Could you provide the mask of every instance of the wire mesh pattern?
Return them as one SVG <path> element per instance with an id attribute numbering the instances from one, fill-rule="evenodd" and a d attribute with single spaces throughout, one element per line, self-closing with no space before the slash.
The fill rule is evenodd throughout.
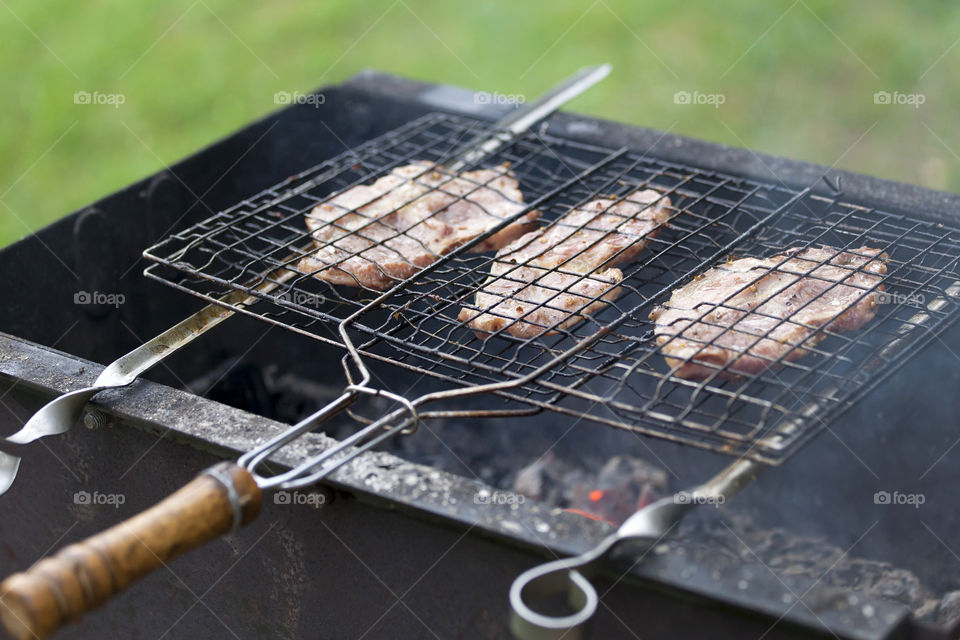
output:
<path id="1" fill-rule="evenodd" d="M 319 279 L 301 261 L 317 249 L 304 218 L 315 207 L 352 186 L 365 185 L 417 160 L 443 165 L 466 139 L 493 134 L 488 125 L 462 118 L 432 114 L 294 177 L 151 247 L 144 255 L 158 263 L 148 268 L 147 275 L 212 301 L 231 291 L 244 291 L 262 300 L 253 307 L 237 306 L 238 310 L 327 343 L 341 344 L 338 327 L 344 321 L 361 355 L 443 379 L 458 388 L 514 380 L 517 384 L 498 393 L 514 400 L 608 425 L 777 464 L 901 363 L 905 354 L 918 348 L 956 317 L 960 231 L 826 197 L 661 161 L 624 150 L 611 150 L 530 132 L 509 142 L 475 168 L 493 168 L 507 161 L 527 204 L 471 241 L 442 255 L 424 248 L 427 265 L 386 294 L 382 287 L 338 285 Z M 808 327 L 819 341 L 805 357 L 792 361 L 782 356 L 755 374 L 725 376 L 722 368 L 698 381 L 678 377 L 656 342 L 650 311 L 669 300 L 671 292 L 733 256 L 766 258 L 791 250 L 825 246 L 851 251 L 865 245 L 887 253 L 887 273 L 881 284 L 862 291 L 878 300 L 876 317 L 859 330 L 842 334 L 823 327 Z M 567 259 L 555 261 L 537 273 L 553 276 L 535 281 L 552 294 L 521 316 L 542 329 L 525 337 L 509 331 L 518 318 L 506 317 L 502 331 L 475 332 L 461 320 L 464 308 L 479 314 L 477 291 L 487 291 L 498 259 L 494 252 L 470 253 L 534 208 L 542 213 L 541 227 L 570 226 L 568 213 L 605 197 L 600 216 L 615 213 L 617 204 L 643 188 L 658 192 L 669 220 L 640 253 L 620 265 L 619 295 L 592 298 L 570 294 L 592 274 Z M 442 194 L 456 202 L 472 199 L 473 189 Z M 569 229 L 570 235 L 596 229 L 596 218 Z M 606 236 L 584 244 L 576 258 L 609 240 Z M 390 237 L 422 238 L 407 225 Z M 609 233 L 628 233 L 625 220 L 616 220 Z M 276 285 L 268 294 L 257 288 L 266 282 Z M 579 322 L 555 320 L 577 315 Z"/>

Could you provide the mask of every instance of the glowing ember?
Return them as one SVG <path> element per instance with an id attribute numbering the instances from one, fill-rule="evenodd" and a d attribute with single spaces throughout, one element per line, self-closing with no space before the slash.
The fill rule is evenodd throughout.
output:
<path id="1" fill-rule="evenodd" d="M 611 525 L 616 526 L 618 523 L 613 522 L 602 517 L 598 515 L 574 508 L 567 508 L 562 510 L 569 513 L 576 514 L 589 519 L 601 522 L 605 522 Z"/>
<path id="2" fill-rule="evenodd" d="M 578 467 L 579 461 L 575 463 L 561 459 L 549 453 L 519 472 L 514 485 L 517 492 L 529 497 L 569 510 L 580 515 L 589 514 L 599 520 L 616 523 L 621 523 L 639 508 L 668 493 L 667 473 L 641 459 L 623 455 L 614 457 L 601 464 L 595 462 L 585 467 Z M 599 467 L 599 471 L 593 471 L 593 467 Z"/>

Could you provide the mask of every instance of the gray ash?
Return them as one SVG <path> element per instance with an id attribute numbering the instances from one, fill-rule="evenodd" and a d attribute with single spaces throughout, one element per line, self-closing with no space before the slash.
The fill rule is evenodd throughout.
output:
<path id="1" fill-rule="evenodd" d="M 692 553 L 701 552 L 703 560 L 709 562 L 711 557 L 735 558 L 739 562 L 764 566 L 778 576 L 804 577 L 824 585 L 862 593 L 903 604 L 910 608 L 918 619 L 940 625 L 951 623 L 960 617 L 960 591 L 951 591 L 940 596 L 927 586 L 912 572 L 889 563 L 856 556 L 822 538 L 798 536 L 782 529 L 769 529 L 757 526 L 749 515 L 731 503 L 718 510 L 702 510 L 683 521 L 677 536 L 664 543 L 671 545 L 682 545 Z"/>
<path id="2" fill-rule="evenodd" d="M 676 533 L 661 543 L 671 548 L 682 548 L 704 565 L 723 566 L 734 562 L 761 566 L 780 577 L 802 577 L 823 585 L 866 594 L 902 604 L 910 608 L 919 620 L 944 626 L 960 618 L 960 589 L 939 595 L 912 572 L 889 563 L 856 556 L 820 537 L 796 535 L 784 529 L 759 527 L 747 510 L 733 501 L 718 509 L 704 508 L 693 512 L 682 521 Z M 516 473 L 513 490 L 548 504 L 580 512 L 587 516 L 618 524 L 643 505 L 683 488 L 669 485 L 667 472 L 644 460 L 623 455 L 613 456 L 595 472 L 549 453 Z"/>

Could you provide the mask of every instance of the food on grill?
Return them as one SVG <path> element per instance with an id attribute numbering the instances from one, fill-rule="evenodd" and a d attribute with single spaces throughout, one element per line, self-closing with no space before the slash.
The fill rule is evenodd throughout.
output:
<path id="1" fill-rule="evenodd" d="M 716 373 L 721 380 L 759 372 L 782 360 L 791 361 L 799 359 L 827 336 L 824 331 L 841 332 L 857 330 L 876 316 L 876 301 L 871 289 L 882 290 L 880 283 L 886 273 L 887 254 L 865 246 L 845 251 L 829 247 L 791 250 L 765 259 L 743 258 L 715 267 L 673 292 L 669 301 L 649 314 L 656 323 L 657 342 L 675 375 L 688 379 L 704 379 Z"/>
<path id="2" fill-rule="evenodd" d="M 669 219 L 670 200 L 654 190 L 640 190 L 620 199 L 597 199 L 570 211 L 550 225 L 525 234 L 498 252 L 489 277 L 476 295 L 475 306 L 462 308 L 458 320 L 468 324 L 480 337 L 503 330 L 519 339 L 554 334 L 578 323 L 605 306 L 619 295 L 623 273 L 614 266 L 633 260 Z"/>
<path id="3" fill-rule="evenodd" d="M 361 286 L 381 290 L 409 277 L 447 253 L 482 234 L 524 209 L 523 197 L 507 163 L 494 168 L 451 174 L 430 162 L 419 161 L 395 169 L 372 184 L 351 187 L 317 206 L 305 218 L 317 246 L 317 250 L 301 259 L 298 270 L 338 285 Z M 538 211 L 530 211 L 471 250 L 480 252 L 498 249 L 528 230 L 540 215 Z"/>

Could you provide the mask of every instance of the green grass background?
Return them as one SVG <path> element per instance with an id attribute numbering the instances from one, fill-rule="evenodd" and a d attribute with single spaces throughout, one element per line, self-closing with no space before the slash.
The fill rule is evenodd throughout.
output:
<path id="1" fill-rule="evenodd" d="M 93 200 L 150 173 L 274 109 L 274 92 L 304 90 L 343 79 L 368 66 L 415 78 L 533 97 L 584 64 L 613 62 L 614 74 L 567 109 L 950 191 L 960 191 L 958 112 L 960 101 L 960 3 L 830 2 L 823 0 L 760 2 L 613 0 L 579 2 L 392 0 L 369 2 L 306 2 L 232 3 L 222 0 L 43 2 L 0 0 L 0 244 L 6 244 Z M 73 93 L 81 90 L 124 94 L 123 106 L 74 104 Z M 873 104 L 877 90 L 923 93 L 923 106 Z M 724 94 L 723 106 L 674 104 L 676 91 Z"/>

